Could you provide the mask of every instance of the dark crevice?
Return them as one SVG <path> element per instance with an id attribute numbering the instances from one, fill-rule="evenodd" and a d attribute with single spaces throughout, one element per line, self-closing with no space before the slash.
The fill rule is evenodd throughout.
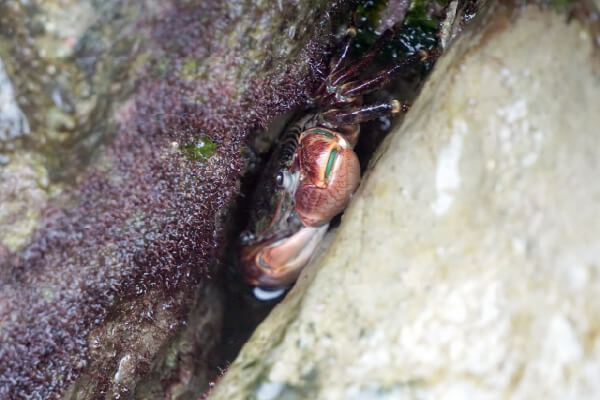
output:
<path id="1" fill-rule="evenodd" d="M 214 379 L 216 380 L 236 357 L 257 326 L 266 318 L 273 307 L 280 302 L 284 297 L 268 302 L 259 301 L 253 295 L 250 287 L 244 283 L 238 271 L 238 236 L 247 222 L 252 193 L 256 188 L 262 170 L 277 143 L 277 135 L 282 131 L 286 121 L 293 121 L 309 112 L 314 112 L 308 107 L 298 109 L 274 123 L 275 127 L 259 131 L 250 136 L 254 145 L 249 145 L 247 161 L 250 166 L 242 181 L 241 192 L 243 196 L 239 198 L 235 209 L 230 212 L 230 227 L 224 265 L 218 278 L 221 283 L 226 298 L 225 313 L 220 345 L 213 360 Z M 426 76 L 433 66 L 432 61 L 409 68 L 384 88 L 364 97 L 364 104 L 374 104 L 396 98 L 410 104 L 414 101 Z M 403 115 L 395 117 L 382 117 L 361 125 L 361 135 L 355 150 L 360 160 L 361 172 L 365 171 L 377 147 L 394 126 L 402 123 Z M 360 76 L 366 79 L 401 59 L 397 57 L 378 57 Z M 410 51 L 420 48 L 434 49 L 438 46 L 435 37 L 436 30 L 431 30 L 429 35 L 433 35 L 433 42 L 428 35 L 425 46 L 420 47 L 417 43 Z M 331 221 L 331 227 L 337 227 L 342 219 L 338 216 Z M 360 56 L 363 50 L 357 49 L 354 60 Z M 272 143 L 271 149 L 265 148 L 265 143 Z M 262 143 L 257 148 L 256 143 Z M 415 41 L 423 39 L 413 38 Z M 383 51 L 390 51 L 389 47 Z"/>

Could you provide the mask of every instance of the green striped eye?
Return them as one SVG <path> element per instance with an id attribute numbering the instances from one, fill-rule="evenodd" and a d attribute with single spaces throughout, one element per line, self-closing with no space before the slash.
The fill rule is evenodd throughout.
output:
<path id="1" fill-rule="evenodd" d="M 330 173 L 338 153 L 338 150 L 335 149 L 331 151 L 327 164 L 325 171 L 325 178 L 328 179 Z"/>

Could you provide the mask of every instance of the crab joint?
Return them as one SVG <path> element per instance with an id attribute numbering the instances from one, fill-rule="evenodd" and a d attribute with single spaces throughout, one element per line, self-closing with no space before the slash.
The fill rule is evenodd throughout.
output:
<path id="1" fill-rule="evenodd" d="M 392 110 L 391 111 L 392 114 L 397 114 L 401 112 L 407 113 L 410 109 L 410 106 L 406 104 L 394 99 L 391 103 Z"/>

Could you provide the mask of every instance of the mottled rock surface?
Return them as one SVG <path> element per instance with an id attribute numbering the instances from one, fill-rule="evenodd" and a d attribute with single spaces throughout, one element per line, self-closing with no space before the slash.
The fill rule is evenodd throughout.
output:
<path id="1" fill-rule="evenodd" d="M 403 125 L 386 139 L 344 217 L 333 244 L 320 260 L 304 271 L 297 285 L 254 334 L 211 395 L 210 399 L 275 399 L 534 398 L 579 399 L 600 397 L 600 217 L 600 135 L 600 80 L 598 60 L 593 57 L 593 35 L 578 21 L 536 6 L 515 10 L 492 1 L 490 8 L 480 14 L 443 55 Z"/>
<path id="2" fill-rule="evenodd" d="M 343 2 L 309 1 L 126 1 L 0 1 L 0 112 L 0 342 L 0 398 L 193 398 L 207 389 L 209 376 L 216 374 L 215 346 L 220 341 L 224 294 L 213 278 L 220 274 L 220 260 L 228 227 L 228 213 L 237 198 L 245 159 L 245 138 L 277 116 L 304 102 L 326 61 L 334 18 Z"/>

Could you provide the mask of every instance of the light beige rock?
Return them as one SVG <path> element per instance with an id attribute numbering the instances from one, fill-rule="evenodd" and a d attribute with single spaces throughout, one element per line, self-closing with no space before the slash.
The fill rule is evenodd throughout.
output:
<path id="1" fill-rule="evenodd" d="M 0 165 L 0 256 L 7 251 L 17 251 L 28 241 L 31 234 L 38 225 L 41 218 L 42 210 L 52 192 L 56 192 L 57 185 L 51 185 L 49 181 L 47 171 L 44 166 L 42 157 L 36 153 L 24 151 L 15 156 L 5 165 Z"/>
<path id="2" fill-rule="evenodd" d="M 259 328 L 211 395 L 211 399 L 375 399 L 600 398 L 600 89 L 599 65 L 593 65 L 591 35 L 576 20 L 566 24 L 566 16 L 532 7 L 515 15 L 497 6 L 472 27 L 459 37 L 440 61 L 401 128 L 389 136 L 346 213 L 334 242 L 319 264 L 304 272 L 298 285 Z"/>

